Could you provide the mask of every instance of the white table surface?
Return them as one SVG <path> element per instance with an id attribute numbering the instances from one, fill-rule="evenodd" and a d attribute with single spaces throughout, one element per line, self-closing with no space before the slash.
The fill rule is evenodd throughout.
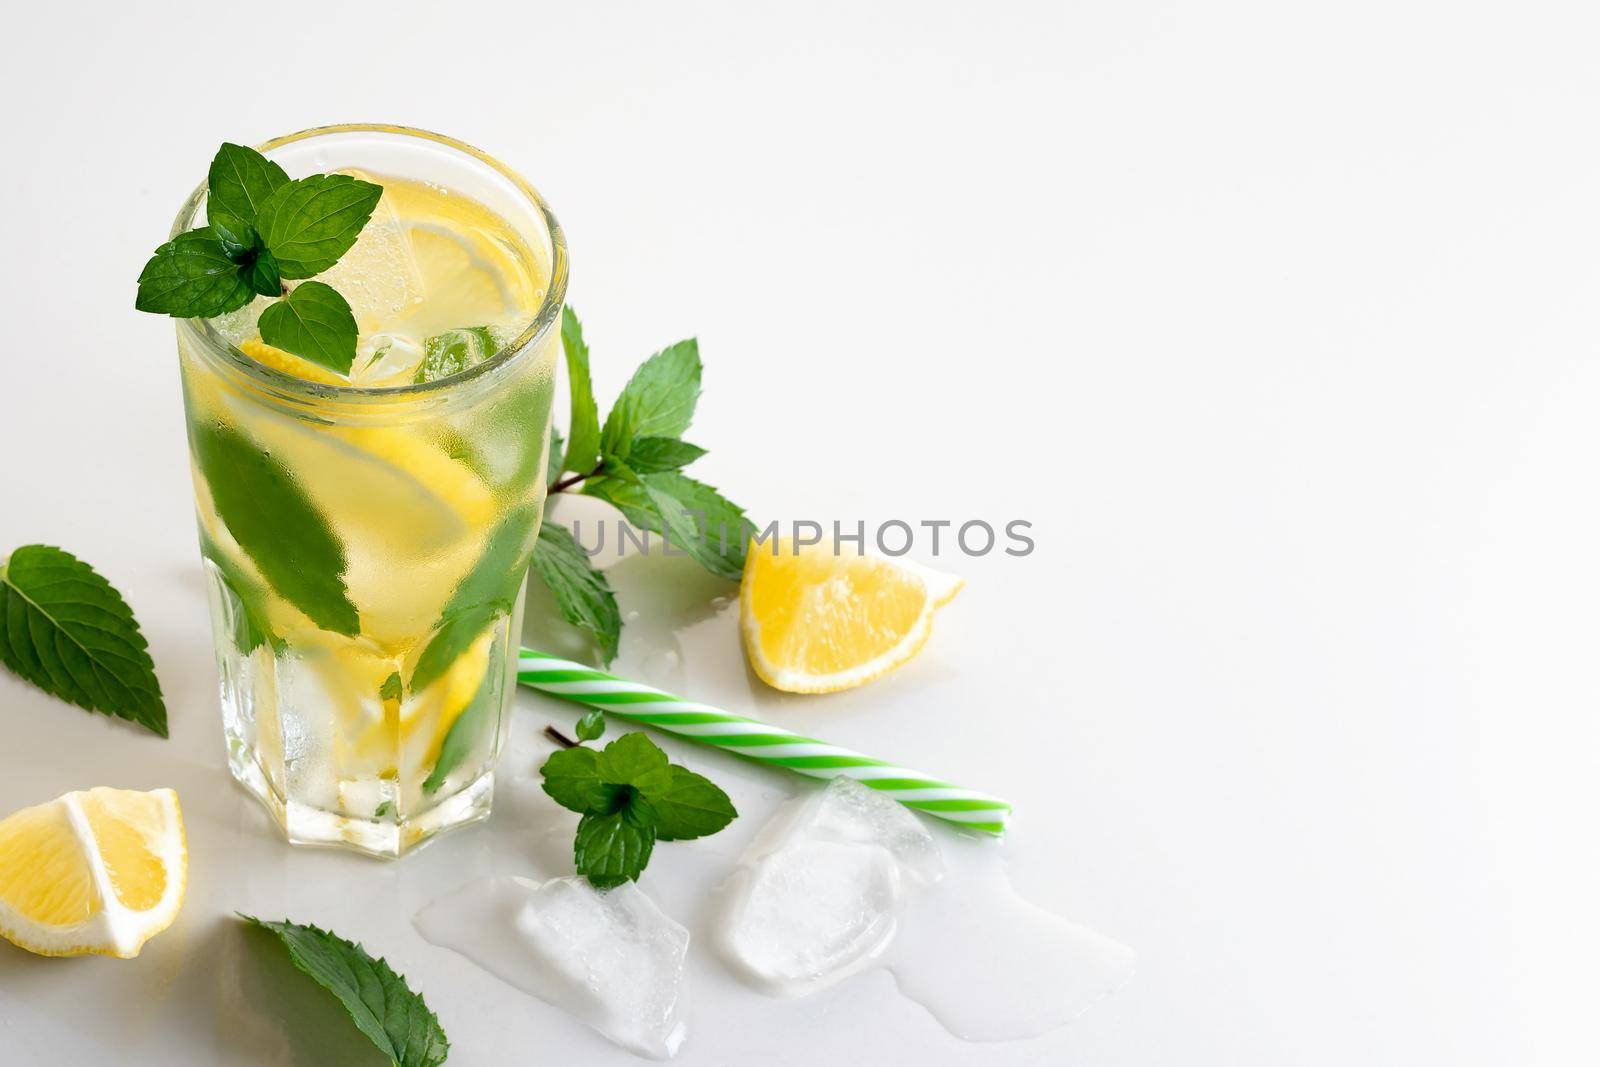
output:
<path id="1" fill-rule="evenodd" d="M 692 439 L 712 450 L 695 471 L 765 518 L 1031 519 L 1039 546 L 1030 558 L 921 557 L 969 579 L 920 660 L 892 680 L 831 699 L 782 697 L 748 675 L 716 583 L 635 563 L 615 574 L 630 621 L 617 669 L 1009 795 L 1019 807 L 1010 873 L 1023 894 L 1137 948 L 1139 977 L 1076 1024 L 1035 1041 L 984 1047 L 953 1040 L 878 972 L 799 1004 L 761 998 L 702 958 L 685 1064 L 1559 1064 L 1596 1062 L 1600 594 L 1600 373 L 1595 311 L 1600 282 L 1600 72 L 1589 5 L 1528 3 L 536 4 L 225 4 L 29 4 L 7 13 L 0 267 L 6 334 L 0 384 L 0 548 L 55 542 L 89 559 L 129 597 L 149 637 L 171 712 L 171 741 L 64 706 L 0 674 L 0 811 L 96 784 L 179 789 L 191 833 L 192 881 L 181 919 L 135 962 L 40 960 L 0 945 L 0 1059 L 9 1064 L 347 1063 L 322 1002 L 241 955 L 234 909 L 326 924 L 386 955 L 437 1007 L 461 1065 L 635 1062 L 586 1030 L 413 933 L 415 907 L 474 874 L 526 872 L 532 848 L 509 801 L 493 819 L 394 865 L 286 847 L 224 770 L 169 322 L 132 311 L 135 275 L 222 139 L 252 141 L 327 121 L 386 120 L 442 130 L 484 147 L 530 176 L 566 225 L 603 403 L 649 350 L 698 333 L 708 372 Z M 572 715 L 523 695 L 506 773 L 528 784 L 540 724 Z M 754 824 L 790 791 L 788 781 L 715 762 Z"/>

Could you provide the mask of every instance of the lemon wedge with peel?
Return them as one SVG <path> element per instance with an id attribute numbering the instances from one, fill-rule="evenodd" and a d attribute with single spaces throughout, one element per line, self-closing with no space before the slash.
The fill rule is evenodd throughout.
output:
<path id="1" fill-rule="evenodd" d="M 29 951 L 46 956 L 97 954 L 132 959 L 149 938 L 171 926 L 182 904 L 187 874 L 187 849 L 178 798 L 170 788 L 146 792 L 97 788 L 66 794 L 50 802 L 19 810 L 0 822 L 0 936 Z"/>
<path id="2" fill-rule="evenodd" d="M 759 677 L 776 688 L 799 693 L 824 693 L 858 686 L 892 671 L 914 657 L 929 638 L 934 612 L 952 599 L 964 582 L 910 562 L 865 555 L 837 555 L 820 545 L 801 547 L 797 553 L 791 541 L 752 543 L 743 574 L 741 593 L 741 627 L 748 659 Z"/>

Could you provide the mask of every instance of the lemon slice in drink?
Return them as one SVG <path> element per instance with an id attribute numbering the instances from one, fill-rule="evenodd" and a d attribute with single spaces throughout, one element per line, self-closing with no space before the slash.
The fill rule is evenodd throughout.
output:
<path id="1" fill-rule="evenodd" d="M 743 574 L 741 593 L 741 627 L 748 659 L 756 673 L 768 684 L 789 692 L 820 693 L 855 687 L 888 673 L 916 655 L 929 638 L 934 613 L 957 594 L 963 582 L 912 563 L 862 555 L 840 557 L 820 546 L 803 547 L 797 556 L 791 544 L 779 542 L 776 547 L 752 543 Z"/>
<path id="2" fill-rule="evenodd" d="M 330 385 L 351 385 L 349 379 L 315 363 L 259 340 L 247 340 L 240 343 L 238 347 L 245 354 L 260 363 L 274 370 L 303 380 Z"/>
<path id="3" fill-rule="evenodd" d="M 146 792 L 99 788 L 66 794 L 50 802 L 21 810 L 0 821 L 0 936 L 33 953 L 52 956 L 99 954 L 127 958 L 136 957 L 146 941 L 172 924 L 183 901 L 187 870 L 187 850 L 178 798 L 170 788 Z"/>

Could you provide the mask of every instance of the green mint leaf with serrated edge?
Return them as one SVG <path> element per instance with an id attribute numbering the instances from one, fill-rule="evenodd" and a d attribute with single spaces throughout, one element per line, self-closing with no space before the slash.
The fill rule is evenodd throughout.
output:
<path id="1" fill-rule="evenodd" d="M 611 813 L 586 813 L 581 819 L 574 839 L 574 860 L 577 871 L 598 889 L 607 889 L 637 879 L 649 861 L 656 837 L 653 814 L 647 803 L 637 800 Z"/>
<path id="2" fill-rule="evenodd" d="M 414 383 L 421 384 L 438 380 L 461 372 L 497 354 L 501 347 L 499 341 L 487 326 L 457 328 L 429 337 L 424 344 L 424 356 L 415 372 Z"/>
<path id="3" fill-rule="evenodd" d="M 165 738 L 168 734 L 166 710 L 147 645 L 132 612 L 120 594 L 90 566 L 61 549 L 41 544 L 20 547 L 0 563 L 0 661 L 13 673 L 50 694 L 82 708 L 134 722 Z"/>
<path id="4" fill-rule="evenodd" d="M 592 709 L 581 717 L 576 724 L 575 731 L 577 738 L 581 742 L 599 739 L 604 734 L 606 727 L 604 713 L 598 709 Z"/>
<path id="5" fill-rule="evenodd" d="M 310 278 L 333 266 L 355 242 L 383 194 L 381 186 L 345 175 L 315 175 L 287 183 L 274 191 L 259 208 L 254 222 L 262 243 L 276 258 L 284 279 Z"/>
<path id="6" fill-rule="evenodd" d="M 451 1046 L 436 1017 L 423 1000 L 383 959 L 371 956 L 361 946 L 324 929 L 287 921 L 268 921 L 241 914 L 241 920 L 274 934 L 287 950 L 294 966 L 336 997 L 345 1008 L 357 1028 L 399 1067 L 436 1067 L 444 1062 Z"/>
<path id="7" fill-rule="evenodd" d="M 380 689 L 380 698 L 385 701 L 400 701 L 403 696 L 403 684 L 400 674 L 396 671 L 386 678 Z"/>
<path id="8" fill-rule="evenodd" d="M 252 298 L 252 291 L 240 267 L 229 258 L 222 244 L 208 226 L 182 234 L 156 249 L 139 276 L 135 306 L 137 310 L 179 317 L 214 317 L 240 308 Z"/>
<path id="9" fill-rule="evenodd" d="M 634 732 L 625 734 L 609 743 L 598 752 L 597 774 L 604 782 L 634 787 L 648 793 L 651 786 L 660 783 L 669 763 L 665 753 L 646 734 Z"/>
<path id="10" fill-rule="evenodd" d="M 738 815 L 728 795 L 710 780 L 679 765 L 671 764 L 664 784 L 654 784 L 645 796 L 656 815 L 658 839 L 666 841 L 694 839 L 715 834 L 725 827 Z"/>
<path id="11" fill-rule="evenodd" d="M 626 460 L 628 467 L 641 474 L 677 471 L 705 455 L 707 450 L 673 437 L 637 437 L 631 443 Z"/>
<path id="12" fill-rule="evenodd" d="M 551 428 L 546 464 L 546 479 L 547 485 L 553 485 L 558 479 L 563 469 L 563 463 L 565 452 L 563 437 L 558 429 L 553 426 Z"/>
<path id="13" fill-rule="evenodd" d="M 336 290 L 324 283 L 309 281 L 301 284 L 287 296 L 263 309 L 258 325 L 263 341 L 341 374 L 348 374 L 355 358 L 358 333 L 356 321 L 348 303 Z"/>
<path id="14" fill-rule="evenodd" d="M 213 159 L 208 172 L 207 219 L 214 224 L 222 216 L 253 226 L 263 205 L 275 191 L 290 183 L 287 173 L 279 166 L 252 148 L 224 142 Z"/>
<path id="15" fill-rule="evenodd" d="M 595 635 L 604 662 L 608 663 L 616 656 L 622 625 L 621 613 L 606 576 L 595 567 L 571 533 L 554 522 L 546 521 L 541 526 L 532 561 L 532 570 L 550 591 L 564 620 L 569 624 L 586 629 Z"/>
<path id="16" fill-rule="evenodd" d="M 434 633 L 418 659 L 409 682 L 410 691 L 417 692 L 436 680 L 477 637 L 501 615 L 510 613 L 526 572 L 532 548 L 532 530 L 539 513 L 536 506 L 523 506 L 506 515 L 490 534 L 484 554 L 458 585 L 445 605 Z"/>
<path id="17" fill-rule="evenodd" d="M 601 452 L 606 455 L 626 460 L 632 441 L 637 437 L 678 437 L 690 424 L 700 392 L 702 367 L 696 339 L 689 339 L 675 344 L 654 354 L 638 367 L 611 409 L 601 433 Z"/>
<path id="18" fill-rule="evenodd" d="M 663 535 L 676 547 L 689 554 L 709 572 L 734 581 L 740 578 L 744 566 L 750 525 L 742 509 L 725 498 L 714 488 L 674 471 L 639 475 L 621 466 L 613 476 L 586 482 L 584 493 L 606 501 L 619 509 L 631 525 Z"/>
<path id="19" fill-rule="evenodd" d="M 360 630 L 358 611 L 349 599 L 342 577 L 348 565 L 344 548 L 328 522 L 282 463 L 239 432 L 225 425 L 207 422 L 191 424 L 191 448 L 211 495 L 214 508 L 228 532 L 272 588 L 323 629 L 351 637 Z"/>
<path id="20" fill-rule="evenodd" d="M 563 469 L 587 475 L 598 464 L 601 438 L 597 407 L 592 387 L 588 347 L 584 340 L 581 323 L 573 309 L 569 306 L 563 309 L 561 335 L 568 378 L 570 398 L 569 439 L 563 463 Z"/>
<path id="21" fill-rule="evenodd" d="M 598 750 L 582 747 L 553 751 L 541 768 L 544 791 L 564 807 L 581 814 L 601 809 L 606 805 L 600 791 L 603 783 L 598 774 Z"/>
<path id="22" fill-rule="evenodd" d="M 447 776 L 464 763 L 469 756 L 491 732 L 499 711 L 501 687 L 493 678 L 486 676 L 480 683 L 477 691 L 468 705 L 452 722 L 446 734 L 433 768 L 423 783 L 423 790 L 430 795 L 437 792 L 445 782 Z"/>
<path id="23" fill-rule="evenodd" d="M 280 296 L 284 288 L 277 262 L 270 252 L 263 249 L 257 251 L 247 266 L 244 267 L 244 276 L 247 283 L 256 295 L 273 297 Z"/>

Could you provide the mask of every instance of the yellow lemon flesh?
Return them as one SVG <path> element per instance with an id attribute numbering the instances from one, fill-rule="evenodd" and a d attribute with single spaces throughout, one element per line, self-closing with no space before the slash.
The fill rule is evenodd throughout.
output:
<path id="1" fill-rule="evenodd" d="M 752 543 L 745 567 L 741 591 L 741 626 L 746 652 L 753 669 L 768 684 L 789 692 L 820 693 L 855 687 L 886 674 L 911 659 L 927 641 L 935 611 L 955 596 L 963 582 L 911 563 L 863 555 L 839 556 L 819 545 L 795 549 L 791 542 Z"/>
<path id="2" fill-rule="evenodd" d="M 145 792 L 97 788 L 66 794 L 50 802 L 21 810 L 0 821 L 0 936 L 29 951 L 46 956 L 97 954 L 133 958 L 149 938 L 171 925 L 182 903 L 187 876 L 187 850 L 178 798 L 170 788 Z"/>

